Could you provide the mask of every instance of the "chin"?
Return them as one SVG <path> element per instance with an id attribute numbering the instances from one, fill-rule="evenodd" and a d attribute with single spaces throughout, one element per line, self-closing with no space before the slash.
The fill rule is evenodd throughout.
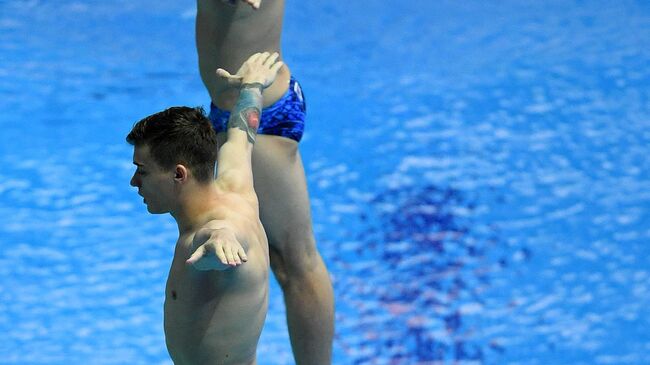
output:
<path id="1" fill-rule="evenodd" d="M 163 214 L 168 213 L 168 210 L 158 209 L 149 205 L 147 205 L 147 211 L 151 214 Z"/>

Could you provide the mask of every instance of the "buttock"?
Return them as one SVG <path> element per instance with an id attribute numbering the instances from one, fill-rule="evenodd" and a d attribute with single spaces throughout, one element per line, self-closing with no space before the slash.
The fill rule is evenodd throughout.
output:
<path id="1" fill-rule="evenodd" d="M 260 125 L 258 129 L 258 134 L 279 136 L 289 138 L 299 142 L 304 132 L 305 119 L 306 115 L 306 102 L 300 85 L 296 79 L 292 76 L 290 80 L 289 87 L 287 91 L 278 101 L 262 110 Z M 209 118 L 214 128 L 217 133 L 224 132 L 227 130 L 227 126 L 230 115 L 229 111 L 222 110 L 211 103 Z"/>

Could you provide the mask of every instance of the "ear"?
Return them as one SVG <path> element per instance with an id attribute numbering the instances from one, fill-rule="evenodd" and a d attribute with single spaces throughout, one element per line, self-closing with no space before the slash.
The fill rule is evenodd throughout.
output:
<path id="1" fill-rule="evenodd" d="M 175 181 L 183 183 L 187 181 L 189 177 L 189 171 L 186 166 L 179 164 L 175 167 L 174 175 L 174 179 Z"/>

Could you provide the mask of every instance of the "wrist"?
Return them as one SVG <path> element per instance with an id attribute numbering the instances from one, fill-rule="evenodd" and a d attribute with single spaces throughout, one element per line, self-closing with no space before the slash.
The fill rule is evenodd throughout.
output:
<path id="1" fill-rule="evenodd" d="M 243 83 L 240 88 L 240 91 L 243 90 L 247 89 L 258 90 L 260 91 L 260 94 L 263 90 L 263 86 L 261 83 L 257 82 L 251 82 L 249 83 Z"/>

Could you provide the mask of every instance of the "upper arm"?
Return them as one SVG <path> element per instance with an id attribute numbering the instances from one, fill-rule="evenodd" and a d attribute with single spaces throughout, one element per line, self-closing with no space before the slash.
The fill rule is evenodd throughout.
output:
<path id="1" fill-rule="evenodd" d="M 223 144 L 219 150 L 217 162 L 217 172 L 216 183 L 222 188 L 229 191 L 240 192 L 253 192 L 253 179 L 251 159 L 253 146 L 248 140 L 246 132 L 236 128 L 229 128 L 227 141 Z"/>

